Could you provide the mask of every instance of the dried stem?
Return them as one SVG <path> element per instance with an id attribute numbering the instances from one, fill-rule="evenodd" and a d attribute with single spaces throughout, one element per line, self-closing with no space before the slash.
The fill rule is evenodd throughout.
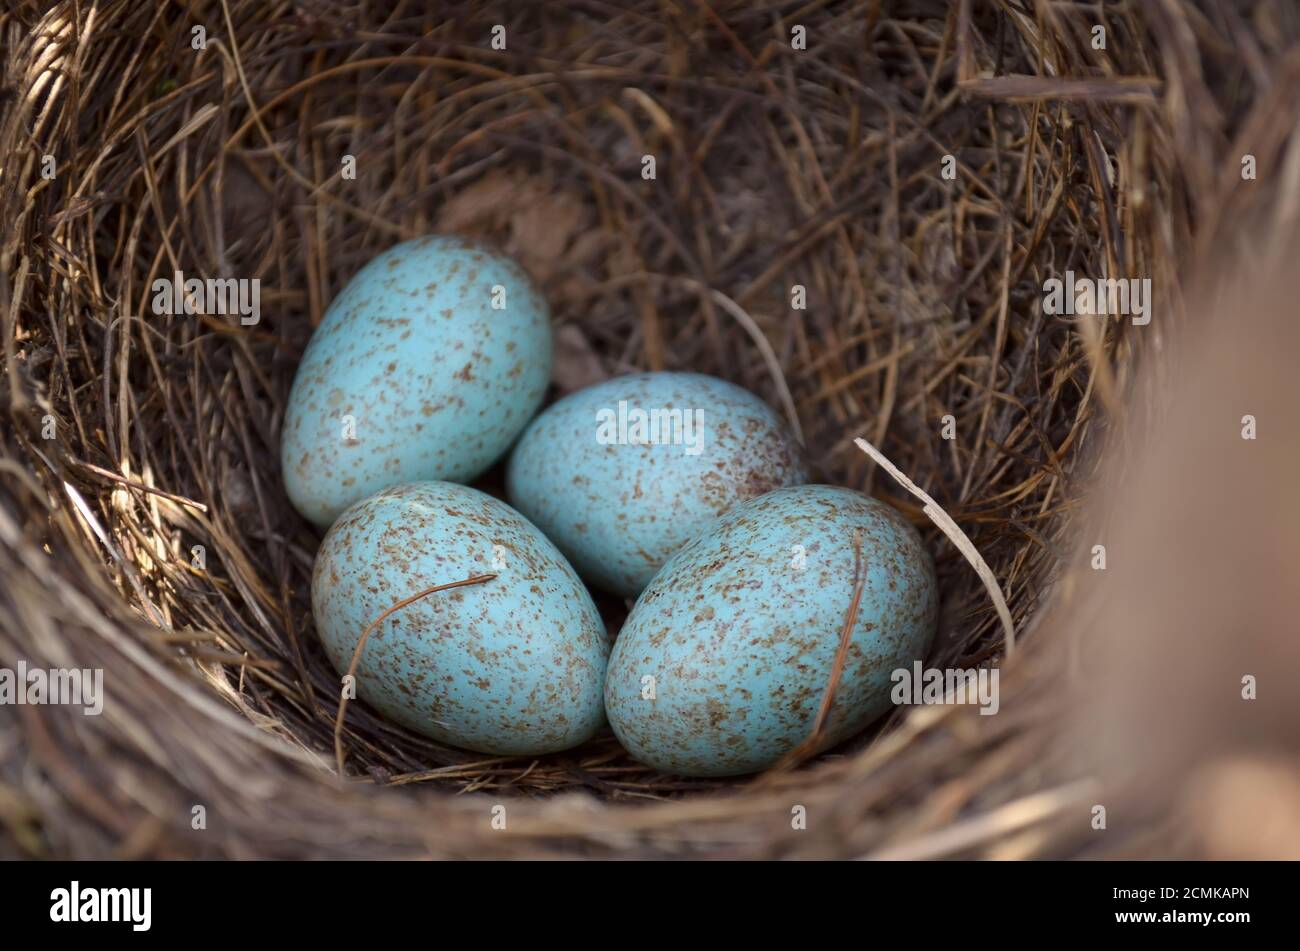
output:
<path id="1" fill-rule="evenodd" d="M 974 569 L 984 584 L 996 608 L 1003 627 L 1006 647 L 1009 654 L 1015 647 L 1015 629 L 1006 601 L 993 573 L 974 545 L 947 512 L 873 446 L 864 439 L 856 438 L 855 443 L 887 471 L 898 483 L 924 503 L 924 512 L 944 533 L 953 543 Z"/>
<path id="2" fill-rule="evenodd" d="M 375 618 L 365 630 L 358 641 L 344 678 L 345 688 L 341 691 L 334 728 L 334 747 L 338 776 L 344 777 L 344 752 L 342 736 L 346 711 L 349 700 L 348 681 L 355 685 L 355 675 L 364 647 L 370 636 L 382 622 L 396 612 L 434 593 L 470 585 L 482 584 L 498 576 L 494 573 L 486 573 L 451 582 L 428 587 L 388 607 Z"/>

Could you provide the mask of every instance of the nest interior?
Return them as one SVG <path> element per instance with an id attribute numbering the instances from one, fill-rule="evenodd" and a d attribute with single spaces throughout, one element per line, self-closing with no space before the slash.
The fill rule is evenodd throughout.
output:
<path id="1" fill-rule="evenodd" d="M 329 302 L 367 259 L 396 241 L 440 230 L 488 239 L 517 257 L 541 285 L 557 320 L 556 393 L 629 369 L 687 369 L 722 375 L 793 411 L 821 479 L 884 496 L 920 526 L 937 561 L 945 606 L 933 666 L 998 664 L 1008 648 L 990 597 L 968 563 L 852 441 L 865 436 L 945 508 L 992 567 L 1026 643 L 1052 637 L 1032 623 L 1073 553 L 1072 521 L 1139 358 L 1160 340 L 1123 322 L 1044 315 L 1043 281 L 1059 274 L 1150 275 L 1175 288 L 1181 246 L 1197 213 L 1187 182 L 1214 189 L 1236 102 L 1266 95 L 1260 76 L 1296 29 L 1284 4 L 1259 4 L 1250 23 L 1229 4 L 871 3 L 681 3 L 107 3 L 12 7 L 0 17 L 6 64 L 0 114 L 2 384 L 0 404 L 0 663 L 104 669 L 104 712 L 0 707 L 0 851 L 33 856 L 865 855 L 1029 791 L 1060 765 L 1042 737 L 1033 697 L 987 721 L 956 710 L 897 711 L 862 737 L 798 770 L 725 783 L 662 777 L 630 760 L 611 736 L 543 760 L 489 758 L 437 745 L 352 704 L 344 733 L 346 779 L 332 768 L 339 681 L 315 640 L 307 595 L 318 534 L 287 506 L 278 469 L 278 431 L 296 363 Z M 261 280 L 261 322 L 153 313 L 151 282 L 174 274 Z M 1214 36 L 1252 36 L 1245 65 Z M 1072 840 L 1044 838 L 1045 853 L 1070 852 Z M 504 835 L 489 820 L 501 802 L 510 816 Z M 793 804 L 818 820 L 792 829 Z"/>

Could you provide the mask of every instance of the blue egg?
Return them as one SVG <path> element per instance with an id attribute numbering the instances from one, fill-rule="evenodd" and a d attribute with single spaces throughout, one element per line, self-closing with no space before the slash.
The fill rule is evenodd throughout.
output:
<path id="1" fill-rule="evenodd" d="M 282 468 L 287 493 L 296 510 L 321 527 L 329 526 L 348 505 L 390 485 L 417 480 L 471 481 L 502 456 L 539 407 L 549 380 L 552 346 L 547 304 L 523 271 L 510 260 L 457 237 L 431 236 L 392 246 L 359 271 L 332 303 L 310 341 L 297 372 L 286 408 L 281 447 Z"/>
<path id="2" fill-rule="evenodd" d="M 802 449 L 774 412 L 754 394 L 726 381 L 696 373 L 656 372 L 616 377 L 569 395 L 548 408 L 532 422 L 513 451 L 507 468 L 507 493 L 512 504 L 549 536 L 591 584 L 626 597 L 635 597 L 680 545 L 707 530 L 736 503 L 776 488 L 806 482 L 807 470 Z"/>
<path id="3" fill-rule="evenodd" d="M 825 749 L 855 734 L 891 707 L 891 673 L 923 658 L 936 630 L 939 596 L 932 561 L 915 529 L 889 506 L 847 488 L 810 485 L 779 489 L 732 508 L 709 533 L 687 544 L 667 563 L 638 599 L 613 648 L 605 688 L 606 711 L 615 734 L 636 759 L 669 774 L 721 776 L 753 772 L 772 766 L 810 737 L 831 673 L 855 586 L 855 532 L 860 531 L 865 584 L 838 688 L 819 748 Z"/>
<path id="4" fill-rule="evenodd" d="M 586 588 L 559 551 L 529 522 L 503 502 L 472 488 L 443 481 L 393 486 L 349 508 L 327 532 L 316 559 L 311 592 L 315 624 L 330 661 L 341 675 L 347 671 L 364 630 L 388 608 L 430 587 L 492 572 L 497 577 L 483 583 L 436 592 L 392 613 L 372 632 L 363 649 L 356 675 L 357 696 L 388 717 L 440 742 L 495 755 L 538 755 L 566 749 L 587 740 L 604 724 L 602 688 L 609 648 L 603 623 Z"/>

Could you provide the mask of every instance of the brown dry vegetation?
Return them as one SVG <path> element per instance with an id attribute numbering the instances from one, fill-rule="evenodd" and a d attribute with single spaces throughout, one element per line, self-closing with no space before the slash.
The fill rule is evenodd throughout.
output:
<path id="1" fill-rule="evenodd" d="M 1169 854 L 1191 846 L 1143 820 L 1090 837 L 1089 806 L 1113 789 L 1079 742 L 1064 742 L 1071 666 L 1106 595 L 1083 585 L 1086 507 L 1124 481 L 1146 426 L 1157 425 L 1173 341 L 1198 328 L 1184 291 L 1243 223 L 1297 208 L 1295 129 L 1300 19 L 1289 2 L 1054 3 L 1038 0 L 788 3 L 541 3 L 370 4 L 367 22 L 349 2 L 82 2 L 10 5 L 0 18 L 4 70 L 0 123 L 0 664 L 104 668 L 104 715 L 62 707 L 0 707 L 0 854 L 43 856 L 750 856 Z M 515 254 L 542 285 L 558 320 L 558 390 L 633 368 L 693 369 L 733 379 L 794 413 L 822 479 L 883 495 L 926 530 L 946 600 L 933 666 L 1002 665 L 1001 713 L 987 718 L 959 706 L 900 710 L 866 736 L 799 769 L 726 784 L 664 778 L 629 760 L 611 736 L 542 761 L 487 759 L 433 744 L 351 705 L 343 734 L 347 779 L 334 773 L 333 730 L 339 683 L 312 634 L 307 588 L 318 534 L 287 507 L 278 470 L 278 426 L 298 356 L 331 299 L 365 260 L 393 242 L 441 228 L 488 238 Z M 1044 315 L 1042 282 L 1065 273 L 1151 278 L 1158 300 L 1153 323 Z M 262 280 L 260 325 L 152 313 L 150 282 L 175 272 Z M 1010 655 L 989 596 L 965 560 L 851 440 L 861 435 L 878 447 L 955 518 L 991 566 L 1010 605 L 1021 645 Z M 490 806 L 508 803 L 508 832 L 490 829 Z M 1257 156 L 1260 181 L 1242 182 L 1240 157 Z M 490 49 L 492 25 L 507 26 L 508 51 Z M 808 808 L 808 830 L 791 830 L 792 805 Z M 642 155 L 657 156 L 657 180 L 641 179 Z M 191 49 L 191 25 L 206 26 L 206 50 Z M 807 310 L 790 309 L 794 284 L 807 288 Z M 793 26 L 807 27 L 807 50 L 791 49 Z M 207 807 L 207 829 L 191 829 L 193 805 Z M 342 177 L 342 155 L 356 156 L 356 180 Z M 959 437 L 940 438 L 948 414 Z"/>

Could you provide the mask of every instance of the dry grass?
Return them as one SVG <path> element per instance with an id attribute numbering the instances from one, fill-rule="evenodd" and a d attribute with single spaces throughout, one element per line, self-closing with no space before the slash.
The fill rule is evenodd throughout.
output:
<path id="1" fill-rule="evenodd" d="M 372 4 L 304 3 L 81 1 L 0 13 L 5 72 L 0 111 L 0 369 L 0 665 L 104 667 L 107 700 L 100 718 L 59 707 L 0 707 L 0 854 L 98 856 L 696 855 L 748 857 L 869 854 L 1074 854 L 1080 842 L 1052 819 L 1087 783 L 1052 742 L 1053 696 L 1040 612 L 1076 551 L 1072 525 L 1098 461 L 1103 420 L 1115 431 L 1137 367 L 1180 325 L 1182 267 L 1222 225 L 1241 150 L 1272 158 L 1286 136 L 1268 123 L 1299 75 L 1296 16 L 1287 3 L 1260 3 L 1249 22 L 1230 3 L 1105 3 L 1106 50 L 1089 43 L 1099 5 L 1038 2 L 540 3 Z M 1005 645 L 997 612 L 970 565 L 852 442 L 861 435 L 883 451 L 961 525 L 997 577 L 1027 648 L 1004 670 L 1002 714 L 982 718 L 956 707 L 898 711 L 880 729 L 800 769 L 729 783 L 664 778 L 629 760 L 611 736 L 544 760 L 489 759 L 436 745 L 352 706 L 341 737 L 348 778 L 338 781 L 332 761 L 338 678 L 314 640 L 307 595 L 317 534 L 288 509 L 278 473 L 278 429 L 296 360 L 329 301 L 365 260 L 394 241 L 438 229 L 496 240 L 536 275 L 564 327 L 556 386 L 635 368 L 687 368 L 732 378 L 795 413 L 821 478 L 884 495 L 927 531 L 946 599 L 934 666 L 998 663 Z M 1166 308 L 1150 327 L 1042 314 L 1042 281 L 1067 269 L 1093 276 L 1151 276 Z M 173 273 L 261 278 L 262 323 L 152 314 L 150 282 Z M 508 832 L 491 830 L 489 808 L 507 803 Z M 507 25 L 508 51 L 488 48 L 496 23 Z M 191 24 L 207 27 L 207 49 L 190 49 Z M 641 179 L 641 155 L 657 156 L 657 180 Z M 808 50 L 789 48 L 793 25 L 807 27 Z M 807 288 L 807 310 L 790 309 L 794 284 Z M 206 806 L 207 829 L 191 828 L 193 805 Z M 816 819 L 792 832 L 793 804 Z M 356 180 L 343 177 L 341 156 L 356 156 Z M 948 414 L 959 438 L 940 438 Z"/>

